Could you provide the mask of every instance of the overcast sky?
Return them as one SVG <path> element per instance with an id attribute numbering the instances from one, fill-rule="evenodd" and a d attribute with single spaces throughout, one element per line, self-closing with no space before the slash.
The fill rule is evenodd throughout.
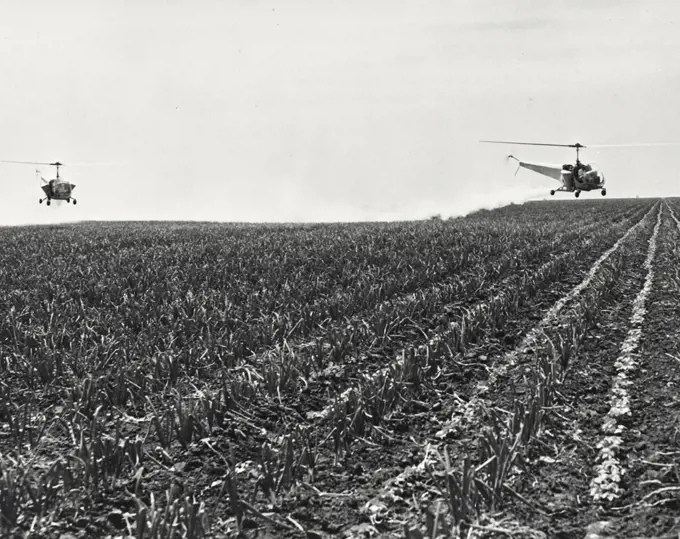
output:
<path id="1" fill-rule="evenodd" d="M 78 205 L 38 205 L 41 193 L 33 166 L 0 164 L 4 200 L 0 224 L 98 219 L 172 219 L 245 221 L 313 221 L 407 219 L 456 214 L 485 205 L 545 196 L 556 182 L 523 169 L 514 177 L 515 167 L 504 159 L 509 150 L 525 160 L 560 164 L 574 160 L 572 150 L 484 145 L 477 140 L 487 138 L 585 144 L 680 140 L 680 3 L 668 0 L 364 0 L 360 1 L 270 0 L 201 0 L 35 1 L 2 1 L 0 31 L 0 160 L 63 161 L 62 175 L 77 184 Z M 607 178 L 608 196 L 680 196 L 680 147 L 582 151 L 582 160 L 595 160 Z M 120 164 L 68 168 L 69 163 L 94 161 Z M 45 177 L 53 176 L 52 167 L 39 167 Z M 597 191 L 581 197 L 601 197 Z"/>

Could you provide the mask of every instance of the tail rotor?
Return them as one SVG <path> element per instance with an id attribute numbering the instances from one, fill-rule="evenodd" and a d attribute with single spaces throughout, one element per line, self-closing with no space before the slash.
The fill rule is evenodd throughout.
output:
<path id="1" fill-rule="evenodd" d="M 517 159 L 514 155 L 510 154 L 506 157 L 506 162 L 509 162 L 511 158 L 512 159 L 515 160 L 518 164 L 517 168 L 514 174 L 516 176 L 519 171 L 521 167 L 521 163 L 519 159 Z"/>

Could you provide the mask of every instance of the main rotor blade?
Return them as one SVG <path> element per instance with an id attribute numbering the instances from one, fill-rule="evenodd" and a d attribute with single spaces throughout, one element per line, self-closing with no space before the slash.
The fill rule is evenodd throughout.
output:
<path id="1" fill-rule="evenodd" d="M 131 161 L 115 161 L 113 162 L 85 162 L 69 163 L 69 167 L 78 166 L 109 166 L 127 164 Z"/>
<path id="2" fill-rule="evenodd" d="M 663 146 L 669 146 L 680 145 L 680 142 L 651 142 L 649 143 L 635 143 L 613 144 L 605 144 L 601 145 L 599 144 L 593 145 L 589 145 L 589 147 L 594 148 L 612 148 L 635 147 L 640 147 Z"/>
<path id="3" fill-rule="evenodd" d="M 485 140 L 481 140 L 478 142 L 487 143 L 507 144 L 520 145 L 547 146 L 556 147 L 562 147 L 583 148 L 587 147 L 578 143 L 574 144 L 564 144 L 542 143 L 523 142 L 509 141 L 497 141 Z"/>
<path id="4" fill-rule="evenodd" d="M 43 165 L 52 165 L 55 163 L 39 162 L 34 162 L 18 161 L 14 161 L 2 160 L 0 163 L 7 163 L 22 164 Z"/>
<path id="5" fill-rule="evenodd" d="M 107 166 L 120 165 L 130 163 L 130 161 L 116 161 L 112 162 L 86 162 L 70 163 L 68 164 L 69 168 L 76 166 Z M 38 165 L 61 166 L 67 166 L 62 163 L 58 161 L 54 162 L 36 162 L 22 161 L 4 160 L 0 160 L 0 163 L 25 164 Z"/>

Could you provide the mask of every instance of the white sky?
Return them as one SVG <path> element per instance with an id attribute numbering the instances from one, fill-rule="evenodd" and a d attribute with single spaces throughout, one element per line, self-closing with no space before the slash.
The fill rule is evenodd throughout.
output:
<path id="1" fill-rule="evenodd" d="M 92 219 L 178 219 L 238 221 L 313 221 L 405 219 L 457 214 L 477 207 L 544 196 L 556 182 L 523 169 L 515 178 L 515 166 L 504 161 L 509 150 L 527 161 L 560 163 L 573 161 L 573 150 L 479 144 L 487 138 L 585 144 L 680 140 L 680 3 L 674 0 L 355 0 L 342 2 L 326 0 L 225 0 L 3 1 L 0 10 L 0 160 L 127 162 L 116 166 L 63 167 L 62 175 L 77 184 L 78 205 L 38 205 L 41 194 L 33 166 L 0 164 L 4 200 L 0 224 L 34 223 Z M 608 196 L 679 196 L 680 147 L 583 151 L 582 160 L 595 160 L 607 178 Z M 45 178 L 53 175 L 52 167 L 40 167 Z"/>

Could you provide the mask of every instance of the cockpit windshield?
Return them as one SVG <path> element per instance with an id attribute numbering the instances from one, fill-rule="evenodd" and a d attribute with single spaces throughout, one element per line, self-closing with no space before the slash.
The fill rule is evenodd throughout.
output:
<path id="1" fill-rule="evenodd" d="M 69 182 L 61 181 L 53 181 L 52 186 L 53 192 L 54 190 L 55 195 L 69 195 L 71 188 Z"/>

